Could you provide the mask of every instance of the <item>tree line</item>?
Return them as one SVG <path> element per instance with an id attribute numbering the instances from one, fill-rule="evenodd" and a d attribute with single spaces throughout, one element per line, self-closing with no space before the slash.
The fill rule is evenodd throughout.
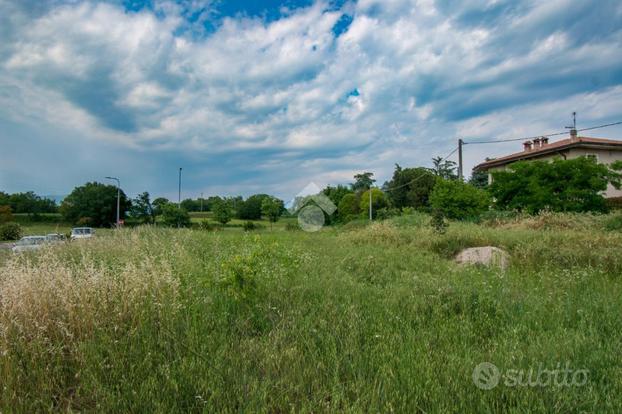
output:
<path id="1" fill-rule="evenodd" d="M 609 208 L 602 194 L 609 184 L 619 189 L 622 181 L 622 161 L 609 166 L 597 163 L 594 158 L 584 157 L 568 160 L 556 159 L 552 161 L 524 161 L 513 164 L 506 170 L 493 172 L 492 184 L 488 186 L 488 175 L 475 171 L 468 182 L 459 180 L 456 173 L 456 163 L 439 158 L 433 158 L 433 168 L 419 167 L 405 168 L 396 163 L 392 177 L 381 186 L 377 186 L 372 172 L 364 172 L 354 175 L 354 181 L 347 185 L 328 186 L 320 192 L 336 206 L 336 212 L 326 215 L 326 222 L 344 222 L 368 216 L 370 199 L 374 218 L 386 218 L 409 209 L 422 211 L 453 219 L 466 219 L 476 217 L 489 209 L 518 211 L 534 214 L 543 210 L 577 212 L 605 212 Z M 213 219 L 225 225 L 234 218 L 245 220 L 258 220 L 264 217 L 273 223 L 286 212 L 283 201 L 269 194 L 255 194 L 245 199 L 241 196 L 229 197 L 213 197 L 183 200 L 179 205 L 161 197 L 152 200 L 147 191 L 130 200 L 122 190 L 120 196 L 120 217 L 138 224 L 152 224 L 158 221 L 171 226 L 186 226 L 190 224 L 189 212 L 210 212 Z M 89 182 L 74 189 L 63 201 L 59 207 L 51 200 L 37 196 L 32 192 L 9 194 L 0 191 L 0 221 L 10 221 L 12 213 L 25 213 L 31 215 L 59 212 L 66 221 L 80 225 L 100 227 L 113 225 L 116 219 L 117 187 L 96 182 Z M 315 202 L 312 196 L 296 202 L 301 205 Z"/>

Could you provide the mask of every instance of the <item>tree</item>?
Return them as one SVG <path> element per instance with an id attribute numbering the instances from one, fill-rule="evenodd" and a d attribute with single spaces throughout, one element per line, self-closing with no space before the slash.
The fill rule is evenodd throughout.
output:
<path id="1" fill-rule="evenodd" d="M 429 206 L 429 196 L 433 189 L 436 182 L 437 178 L 429 169 L 421 167 L 415 168 L 403 168 L 398 164 L 396 164 L 392 179 L 385 183 L 383 187 L 387 189 L 386 193 L 392 205 L 396 208 L 402 209 L 406 207 L 428 210 Z"/>
<path id="2" fill-rule="evenodd" d="M 355 182 L 351 184 L 352 191 L 359 192 L 369 189 L 373 185 L 376 180 L 372 178 L 374 173 L 370 172 L 365 172 L 358 174 L 354 175 Z"/>
<path id="3" fill-rule="evenodd" d="M 180 206 L 188 212 L 195 212 L 200 211 L 200 200 L 188 199 L 184 199 L 186 200 L 182 200 Z"/>
<path id="4" fill-rule="evenodd" d="M 430 203 L 432 210 L 436 214 L 441 214 L 446 217 L 459 220 L 476 217 L 488 209 L 490 202 L 490 196 L 486 191 L 476 188 L 460 180 L 453 180 L 439 179 L 436 184 L 430 196 Z"/>
<path id="5" fill-rule="evenodd" d="M 152 203 L 150 201 L 150 197 L 148 192 L 144 192 L 140 194 L 133 200 L 132 205 L 130 210 L 131 216 L 135 218 L 142 223 L 147 224 L 151 224 L 155 223 L 155 217 L 156 217 Z"/>
<path id="6" fill-rule="evenodd" d="M 488 188 L 489 184 L 489 180 L 488 173 L 484 171 L 473 171 L 470 179 L 469 180 L 469 184 L 470 184 L 477 188 L 484 189 Z"/>
<path id="7" fill-rule="evenodd" d="M 338 205 L 337 209 L 338 215 L 341 221 L 347 221 L 354 217 L 358 215 L 360 211 L 360 197 L 353 193 L 351 193 L 343 196 L 341 200 Z"/>
<path id="8" fill-rule="evenodd" d="M 338 206 L 344 196 L 348 194 L 352 194 L 354 192 L 348 187 L 343 185 L 331 186 L 330 185 L 322 190 L 322 193 L 328 197 L 335 206 Z"/>
<path id="9" fill-rule="evenodd" d="M 432 159 L 434 165 L 432 169 L 433 173 L 437 176 L 441 178 L 449 180 L 453 180 L 458 178 L 456 172 L 456 163 L 452 161 L 448 161 L 441 157 L 436 157 Z"/>
<path id="10" fill-rule="evenodd" d="M 232 210 L 229 203 L 225 201 L 221 201 L 214 204 L 212 208 L 214 219 L 224 225 L 230 221 L 233 215 Z"/>
<path id="11" fill-rule="evenodd" d="M 492 172 L 493 180 L 490 190 L 495 200 L 496 208 L 524 211 L 533 214 L 545 209 L 553 211 L 580 212 L 594 211 L 599 212 L 607 211 L 607 206 L 604 198 L 601 194 L 610 182 L 615 188 L 620 188 L 622 176 L 618 171 L 622 168 L 622 163 L 618 162 L 609 167 L 603 164 L 598 164 L 594 158 L 588 157 L 580 157 L 570 160 L 556 159 L 550 162 L 544 161 L 525 161 L 512 164 L 508 170 Z"/>
<path id="12" fill-rule="evenodd" d="M 264 194 L 256 194 L 251 196 L 240 204 L 236 211 L 237 218 L 245 220 L 260 220 L 262 212 L 262 204 L 265 199 L 271 198 L 271 196 Z"/>
<path id="13" fill-rule="evenodd" d="M 278 199 L 274 197 L 263 198 L 262 205 L 262 213 L 267 217 L 271 224 L 277 222 L 284 210 L 284 206 L 283 201 Z"/>
<path id="14" fill-rule="evenodd" d="M 0 205 L 0 224 L 1 224 L 13 221 L 12 208 L 8 205 Z"/>
<path id="15" fill-rule="evenodd" d="M 372 188 L 368 190 L 361 194 L 360 201 L 360 211 L 367 214 L 369 210 L 369 193 L 371 190 L 372 213 L 372 217 L 376 217 L 378 210 L 385 208 L 389 206 L 388 200 L 383 191 L 377 188 Z"/>
<path id="16" fill-rule="evenodd" d="M 58 210 L 56 203 L 52 200 L 47 198 L 43 198 L 37 195 L 34 192 L 30 191 L 29 192 L 9 194 L 4 193 L 0 193 L 0 205 L 9 205 L 14 213 L 23 214 L 35 215 L 43 213 L 53 213 Z"/>
<path id="17" fill-rule="evenodd" d="M 82 186 L 77 187 L 63 200 L 60 211 L 66 221 L 76 223 L 83 218 L 82 222 L 88 222 L 95 227 L 108 226 L 112 226 L 116 223 L 117 195 L 117 187 L 96 182 L 89 182 Z M 122 190 L 120 193 L 120 217 L 122 220 L 131 204 Z"/>
<path id="18" fill-rule="evenodd" d="M 155 216 L 158 216 L 162 214 L 162 210 L 164 206 L 170 203 L 171 202 L 167 199 L 163 197 L 159 197 L 155 199 L 154 199 L 152 203 L 153 210 Z"/>
<path id="19" fill-rule="evenodd" d="M 162 220 L 165 225 L 173 227 L 186 227 L 190 226 L 191 222 L 190 216 L 187 211 L 173 203 L 168 203 L 162 207 Z"/>

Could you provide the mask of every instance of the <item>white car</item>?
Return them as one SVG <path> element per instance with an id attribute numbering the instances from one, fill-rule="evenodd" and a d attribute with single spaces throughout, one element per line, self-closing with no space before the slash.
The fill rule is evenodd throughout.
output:
<path id="1" fill-rule="evenodd" d="M 50 233 L 52 234 L 48 234 L 45 236 L 47 244 L 48 243 L 59 243 L 65 241 L 65 235 L 57 233 Z"/>
<path id="2" fill-rule="evenodd" d="M 13 253 L 19 253 L 27 251 L 32 251 L 37 250 L 42 247 L 42 246 L 46 241 L 46 236 L 25 236 L 20 239 L 12 248 Z"/>
<path id="3" fill-rule="evenodd" d="M 93 237 L 95 230 L 89 227 L 80 227 L 76 228 L 73 228 L 71 232 L 71 239 L 73 240 L 80 239 L 84 239 Z"/>

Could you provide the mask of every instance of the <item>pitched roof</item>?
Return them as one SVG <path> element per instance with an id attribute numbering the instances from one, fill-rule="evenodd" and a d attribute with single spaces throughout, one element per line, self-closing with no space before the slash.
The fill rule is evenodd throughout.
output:
<path id="1" fill-rule="evenodd" d="M 573 148 L 600 148 L 622 150 L 622 141 L 609 139 L 586 137 L 577 137 L 574 139 L 570 138 L 547 144 L 541 146 L 530 150 L 526 150 L 498 158 L 491 159 L 474 167 L 474 170 L 486 170 L 493 167 L 505 165 L 517 161 L 540 157 L 546 155 L 556 153 Z"/>

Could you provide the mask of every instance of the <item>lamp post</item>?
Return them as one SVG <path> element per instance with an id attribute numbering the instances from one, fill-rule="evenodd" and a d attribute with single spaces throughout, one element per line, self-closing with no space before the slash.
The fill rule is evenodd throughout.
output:
<path id="1" fill-rule="evenodd" d="M 180 166 L 179 171 L 179 177 L 178 194 L 178 207 L 180 207 L 181 199 L 181 181 L 182 173 L 182 169 Z"/>
<path id="2" fill-rule="evenodd" d="M 116 227 L 119 228 L 120 224 L 120 180 L 117 178 L 108 176 L 104 178 L 111 180 L 115 180 L 117 183 L 117 201 L 116 220 Z"/>

